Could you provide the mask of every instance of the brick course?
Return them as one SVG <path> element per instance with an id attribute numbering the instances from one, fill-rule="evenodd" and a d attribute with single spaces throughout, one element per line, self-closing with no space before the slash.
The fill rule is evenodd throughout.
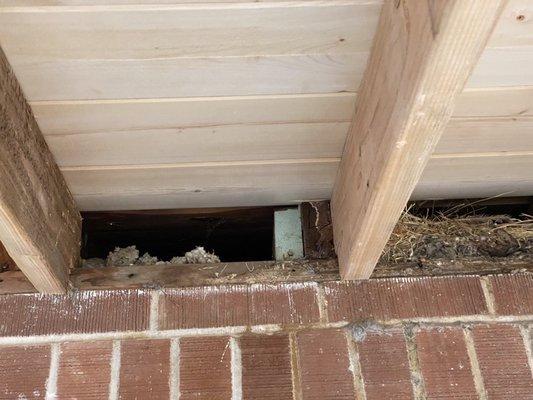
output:
<path id="1" fill-rule="evenodd" d="M 445 397 L 465 399 L 477 399 L 478 395 L 476 391 L 473 375 L 462 328 L 458 327 L 447 327 L 443 328 L 424 329 L 416 334 L 417 351 L 421 369 L 423 373 L 426 392 L 429 398 L 436 399 Z"/>
<path id="2" fill-rule="evenodd" d="M 412 386 L 405 338 L 402 330 L 392 329 L 379 332 L 370 332 L 366 334 L 364 338 L 357 343 L 362 377 L 364 382 L 367 400 L 377 399 L 404 399 L 412 397 Z"/>
<path id="3" fill-rule="evenodd" d="M 0 336 L 20 336 L 58 334 L 127 331 L 138 331 L 147 329 L 149 318 L 149 293 L 142 291 L 98 291 L 76 292 L 66 295 L 45 295 L 39 294 L 23 295 L 0 295 L 0 328 Z"/>
<path id="4" fill-rule="evenodd" d="M 529 365 L 523 338 L 518 327 L 510 325 L 476 325 L 472 330 L 479 365 L 482 372 L 484 384 L 489 398 L 508 399 L 533 399 L 533 367 Z"/>
<path id="5" fill-rule="evenodd" d="M 180 400 L 231 400 L 232 396 L 231 373 L 231 356 L 230 341 L 228 337 L 198 337 L 196 338 L 185 338 L 180 341 L 180 370 L 179 374 L 180 388 Z"/>
<path id="6" fill-rule="evenodd" d="M 27 295 L 0 295 L 0 399 L 42 399 L 56 392 L 57 398 L 106 399 L 110 390 L 120 399 L 148 398 L 157 399 L 196 399 L 261 399 L 375 399 L 412 398 L 414 388 L 431 398 L 479 398 L 481 393 L 488 393 L 488 398 L 533 399 L 531 325 L 533 321 L 530 277 L 522 274 L 489 278 L 490 288 L 484 295 L 478 277 L 390 279 L 351 283 L 333 282 L 318 284 L 245 285 L 160 291 L 159 307 L 150 307 L 151 291 L 86 292 L 63 296 Z M 487 303 L 494 304 L 495 314 L 487 313 Z"/>
<path id="7" fill-rule="evenodd" d="M 319 321 L 319 311 L 316 296 L 316 283 L 303 283 L 301 284 L 282 284 L 268 285 L 264 284 L 190 288 L 169 291 L 165 290 L 161 295 L 159 305 L 160 309 L 159 322 L 160 329 L 206 328 L 224 326 L 235 326 L 281 324 L 304 324 Z"/>
<path id="8" fill-rule="evenodd" d="M 240 338 L 240 342 L 242 362 L 242 374 L 243 398 L 251 400 L 293 400 L 293 391 L 290 341 L 287 334 L 277 334 L 272 336 L 262 335 L 246 335 Z"/>
<path id="9" fill-rule="evenodd" d="M 487 310 L 480 282 L 477 277 L 438 277 L 436 278 L 402 278 L 346 282 L 331 282 L 324 285 L 325 298 L 327 305 L 328 317 L 330 321 L 385 320 L 407 318 L 460 316 L 469 315 L 486 314 Z"/>
<path id="10" fill-rule="evenodd" d="M 4 400 L 44 398 L 45 392 L 46 381 L 49 375 L 50 357 L 50 346 L 43 346 L 11 347 L 4 347 L 0 348 L 0 399 Z"/>
<path id="11" fill-rule="evenodd" d="M 522 315 L 533 314 L 533 274 L 525 275 L 506 275 L 491 277 L 489 278 L 492 287 L 496 312 L 501 315 Z"/>
<path id="12" fill-rule="evenodd" d="M 74 342 L 64 343 L 60 345 L 60 351 L 58 372 L 57 391 L 58 398 L 63 399 L 75 399 L 82 400 L 87 399 L 108 398 L 110 375 L 110 367 L 112 348 L 112 341 L 98 341 L 96 342 Z"/>
<path id="13" fill-rule="evenodd" d="M 301 389 L 304 400 L 325 400 L 329 399 L 344 400 L 351 400 L 355 397 L 354 380 L 350 366 L 347 348 L 347 340 L 344 330 L 314 330 L 301 332 L 297 335 L 298 359 Z"/>
<path id="14" fill-rule="evenodd" d="M 170 344 L 169 340 L 127 340 L 122 342 L 121 347 L 120 373 L 119 388 L 119 398 L 123 400 L 150 399 L 154 400 L 163 399 L 168 399 L 169 395 L 169 375 L 170 353 Z"/>

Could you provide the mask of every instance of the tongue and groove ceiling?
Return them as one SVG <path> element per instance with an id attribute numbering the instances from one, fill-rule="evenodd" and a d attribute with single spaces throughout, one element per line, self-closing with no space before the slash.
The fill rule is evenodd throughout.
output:
<path id="1" fill-rule="evenodd" d="M 366 65 L 382 2 L 357 0 L 238 2 L 205 1 L 201 2 L 153 1 L 0 0 L 0 40 L 51 149 L 81 210 L 138 209 L 289 204 L 307 200 L 329 198 L 352 115 L 357 90 Z M 454 115 L 412 197 L 416 199 L 533 195 L 533 1 L 511 0 L 457 104 Z"/>

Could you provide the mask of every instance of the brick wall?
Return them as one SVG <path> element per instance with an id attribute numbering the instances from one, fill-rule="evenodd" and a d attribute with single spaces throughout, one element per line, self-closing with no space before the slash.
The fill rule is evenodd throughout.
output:
<path id="1" fill-rule="evenodd" d="M 454 277 L 387 279 L 346 283 L 342 282 L 242 285 L 165 290 L 78 292 L 65 296 L 43 295 L 0 295 L 0 399 L 256 399 L 265 400 L 457 398 L 508 399 L 533 399 L 532 329 L 533 325 L 533 275 L 508 275 L 489 277 Z"/>

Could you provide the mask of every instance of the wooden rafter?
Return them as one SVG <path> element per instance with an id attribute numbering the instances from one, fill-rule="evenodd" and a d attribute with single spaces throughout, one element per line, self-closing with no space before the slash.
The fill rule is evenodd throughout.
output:
<path id="1" fill-rule="evenodd" d="M 39 292 L 58 293 L 67 291 L 69 270 L 79 262 L 81 218 L 61 173 L 52 156 L 2 49 L 0 49 L 0 239 L 9 254 Z"/>
<path id="2" fill-rule="evenodd" d="M 386 0 L 383 6 L 372 50 L 359 92 L 354 116 L 345 146 L 331 201 L 335 243 L 342 275 L 346 279 L 366 278 L 370 276 L 388 239 L 451 115 L 455 101 L 477 61 L 503 8 L 505 0 Z"/>

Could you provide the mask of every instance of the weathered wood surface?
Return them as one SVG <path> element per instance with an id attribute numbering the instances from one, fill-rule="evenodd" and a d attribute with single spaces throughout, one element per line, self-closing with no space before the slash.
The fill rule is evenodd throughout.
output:
<path id="1" fill-rule="evenodd" d="M 319 201 L 315 202 L 307 202 L 300 205 L 302 224 L 303 239 L 304 245 L 304 254 L 307 259 L 325 259 L 335 257 L 333 241 L 333 229 L 331 219 L 330 205 L 329 201 Z"/>
<path id="2" fill-rule="evenodd" d="M 63 292 L 67 290 L 69 270 L 77 266 L 79 259 L 81 219 L 65 181 L 50 152 L 7 60 L 0 48 L 0 239 L 11 257 L 32 283 L 37 290 L 44 292 Z"/>
<path id="3" fill-rule="evenodd" d="M 369 278 L 401 213 L 412 193 L 451 116 L 456 98 L 462 90 L 486 43 L 504 6 L 504 1 L 488 1 L 483 0 L 422 2 L 417 0 L 384 2 L 371 54 L 358 95 L 355 114 L 346 142 L 331 200 L 335 245 L 342 277 L 346 279 Z"/>
<path id="4" fill-rule="evenodd" d="M 11 257 L 10 257 L 2 243 L 0 241 L 0 272 L 3 272 L 7 270 L 17 270 L 16 264 L 15 263 Z"/>
<path id="5" fill-rule="evenodd" d="M 268 261 L 224 263 L 196 265 L 132 266 L 128 267 L 80 268 L 74 270 L 71 277 L 74 290 L 132 289 L 141 288 L 166 288 L 236 284 L 287 282 L 336 280 L 340 278 L 337 259 L 324 259 L 322 260 L 305 260 L 285 262 Z M 523 272 L 533 273 L 533 260 L 496 260 L 476 259 L 462 260 L 424 260 L 410 263 L 378 265 L 370 278 L 460 275 L 470 274 L 481 275 Z M 9 271 L 0 274 L 0 294 L 21 293 L 31 293 L 36 291 L 20 271 Z"/>

